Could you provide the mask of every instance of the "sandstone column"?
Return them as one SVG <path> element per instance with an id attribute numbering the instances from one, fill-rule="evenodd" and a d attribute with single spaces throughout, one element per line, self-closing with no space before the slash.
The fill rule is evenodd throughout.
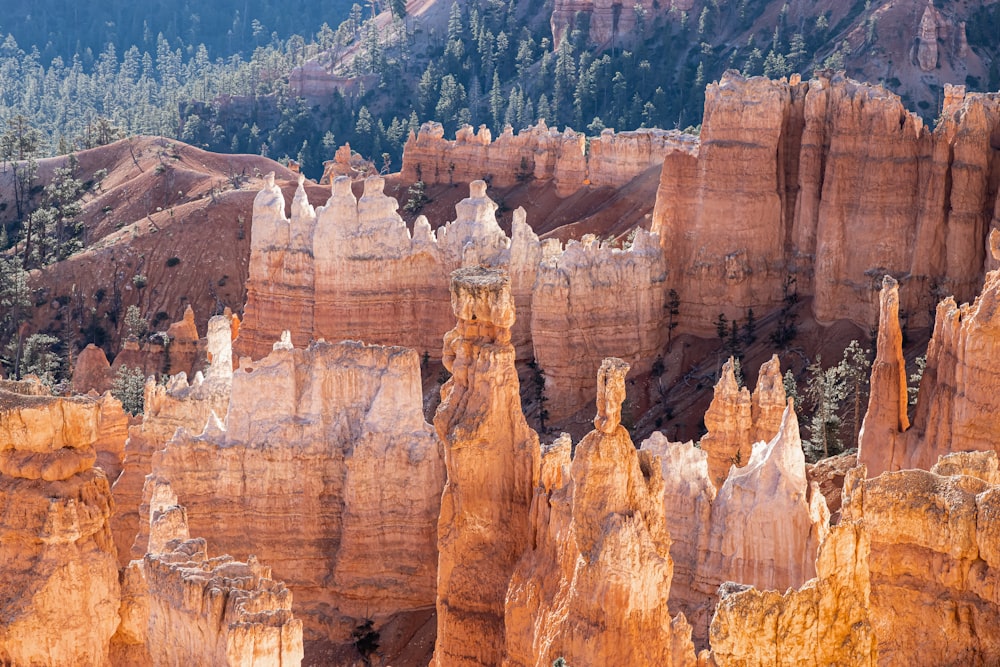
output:
<path id="1" fill-rule="evenodd" d="M 514 307 L 508 273 L 479 267 L 460 269 L 451 274 L 451 306 L 459 322 L 444 338 L 443 363 L 453 376 L 442 389 L 442 401 L 433 422 L 444 445 L 447 480 L 442 498 L 438 530 L 439 563 L 437 601 L 438 622 L 434 664 L 447 667 L 500 665 L 505 646 L 504 605 L 509 580 L 519 557 L 529 543 L 529 510 L 539 471 L 539 444 L 537 434 L 528 427 L 522 412 L 510 329 L 514 322 Z"/>

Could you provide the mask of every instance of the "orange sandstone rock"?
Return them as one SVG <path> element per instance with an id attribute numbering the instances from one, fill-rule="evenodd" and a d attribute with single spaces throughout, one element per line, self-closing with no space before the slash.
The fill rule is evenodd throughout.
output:
<path id="1" fill-rule="evenodd" d="M 711 625 L 711 652 L 708 663 L 719 667 L 769 665 L 865 665 L 872 667 L 879 664 L 875 633 L 870 620 L 870 584 L 868 563 L 869 551 L 868 537 L 862 523 L 844 523 L 834 528 L 820 547 L 816 562 L 817 576 L 796 589 L 785 592 L 727 584 L 720 590 L 720 600 Z"/>
<path id="2" fill-rule="evenodd" d="M 680 616 L 674 630 L 667 606 L 673 567 L 670 555 L 670 537 L 665 528 L 662 482 L 659 467 L 647 452 L 637 452 L 620 420 L 628 363 L 609 357 L 598 370 L 597 411 L 594 430 L 579 443 L 567 476 L 568 442 L 563 441 L 546 453 L 542 483 L 532 506 L 533 531 L 532 548 L 526 551 L 511 579 L 506 609 L 508 665 L 548 666 L 560 655 L 570 664 L 635 665 L 687 665 L 695 662 L 689 627 Z"/>
<path id="3" fill-rule="evenodd" d="M 904 432 L 909 428 L 907 382 L 905 363 L 902 352 L 902 336 L 898 315 L 899 303 L 898 282 L 890 276 L 885 276 L 880 296 L 880 309 L 876 359 L 872 365 L 868 408 L 859 436 L 858 461 L 866 466 L 871 476 L 876 476 L 887 470 L 899 470 L 906 458 Z"/>
<path id="4" fill-rule="evenodd" d="M 72 390 L 76 393 L 86 393 L 92 389 L 100 393 L 111 389 L 112 377 L 111 366 L 103 350 L 93 344 L 89 344 L 76 356 L 71 383 Z"/>
<path id="5" fill-rule="evenodd" d="M 113 641 L 115 656 L 121 662 L 141 660 L 149 664 L 223 665 L 236 667 L 247 665 L 299 665 L 303 656 L 302 623 L 292 615 L 292 594 L 282 583 L 271 578 L 271 570 L 251 555 L 245 563 L 226 555 L 209 558 L 205 538 L 190 539 L 184 508 L 176 505 L 176 497 L 166 484 L 156 489 L 150 528 L 151 539 L 150 552 L 127 566 L 124 577 L 122 623 Z"/>
<path id="6" fill-rule="evenodd" d="M 109 665 L 108 643 L 118 623 L 119 589 L 115 548 L 108 523 L 114 504 L 105 472 L 93 467 L 100 405 L 90 397 L 62 398 L 34 395 L 29 392 L 17 394 L 0 389 L 0 610 L 0 662 L 7 664 Z"/>
<path id="7" fill-rule="evenodd" d="M 132 559 L 140 559 L 146 552 L 146 534 L 148 522 L 140 519 L 140 513 L 145 517 L 149 510 L 141 511 L 145 478 L 151 471 L 151 457 L 155 451 L 162 449 L 179 428 L 200 432 L 213 414 L 224 419 L 229 403 L 232 369 L 228 360 L 231 356 L 231 339 L 225 316 L 215 316 L 209 320 L 207 348 L 212 351 L 215 360 L 207 370 L 207 378 L 197 372 L 189 385 L 186 374 L 182 372 L 172 377 L 165 386 L 147 379 L 144 395 L 144 415 L 141 423 L 130 427 L 125 448 L 121 474 L 114 483 L 116 511 L 112 519 L 112 528 L 122 568 Z"/>
<path id="8" fill-rule="evenodd" d="M 702 450 L 708 454 L 709 474 L 717 488 L 722 486 L 732 466 L 743 467 L 749 462 L 753 443 L 771 440 L 778 431 L 785 408 L 785 394 L 779 360 L 774 356 L 760 368 L 757 386 L 752 396 L 747 388 L 738 388 L 732 357 L 725 363 L 710 406 L 705 415 L 705 422 L 708 432 L 699 443 Z"/>
<path id="9" fill-rule="evenodd" d="M 987 274 L 982 293 L 973 303 L 960 306 L 950 297 L 939 303 L 933 334 L 927 350 L 927 365 L 922 379 L 912 426 L 908 422 L 900 336 L 894 300 L 895 288 L 884 291 L 877 361 L 872 374 L 872 397 L 861 440 L 860 461 L 872 466 L 869 475 L 874 476 L 876 471 L 916 468 L 929 469 L 940 456 L 953 452 L 976 450 L 999 451 L 1000 434 L 996 418 L 1000 397 L 995 389 L 995 360 L 1000 352 L 1000 339 L 995 324 L 1000 286 L 1000 272 L 992 271 Z M 991 246 L 1000 245 L 1000 232 L 992 231 Z"/>
<path id="10" fill-rule="evenodd" d="M 193 433 L 182 427 L 152 459 L 144 491 L 143 515 L 154 512 L 156 483 L 168 481 L 186 510 L 192 535 L 211 535 L 214 548 L 241 560 L 256 553 L 295 594 L 296 614 L 303 622 L 305 640 L 350 641 L 351 631 L 366 618 L 375 619 L 377 629 L 389 615 L 432 608 L 435 600 L 436 527 L 444 472 L 438 439 L 423 419 L 419 361 L 416 351 L 349 343 L 333 344 L 318 342 L 303 350 L 279 343 L 269 355 L 255 363 L 246 359 L 234 373 L 226 423 L 213 418 Z"/>
<path id="11" fill-rule="evenodd" d="M 591 379 L 604 358 L 612 355 L 623 358 L 641 368 L 650 365 L 666 342 L 666 330 L 661 325 L 666 295 L 664 288 L 667 272 L 656 236 L 639 228 L 629 249 L 623 250 L 600 244 L 594 235 L 586 235 L 581 242 L 570 241 L 562 251 L 557 241 L 547 241 L 542 251 L 531 302 L 531 334 L 536 360 L 546 375 L 547 407 L 553 419 L 563 419 L 578 410 L 593 394 Z"/>
<path id="12" fill-rule="evenodd" d="M 933 131 L 883 88 L 820 73 L 811 81 L 748 79 L 730 71 L 708 88 L 700 146 L 695 157 L 676 151 L 665 158 L 651 229 L 658 230 L 689 331 L 709 336 L 712 322 L 721 311 L 730 319 L 742 319 L 748 307 L 761 312 L 781 306 L 783 281 L 794 275 L 799 294 L 812 294 L 813 315 L 822 322 L 848 318 L 865 327 L 874 319 L 873 279 L 884 275 L 903 276 L 915 287 L 905 293 L 900 306 L 912 314 L 911 324 L 919 325 L 940 293 L 954 293 L 959 300 L 973 297 L 984 268 L 986 231 L 997 221 L 997 193 L 990 185 L 992 140 L 1000 126 L 1000 100 L 988 94 L 961 94 L 952 88 L 942 121 Z M 893 243 L 894 238 L 913 239 L 913 243 Z"/>
<path id="13" fill-rule="evenodd" d="M 878 640 L 879 657 L 883 664 L 990 664 L 1000 660 L 1000 637 L 992 630 L 1000 626 L 1000 606 L 997 601 L 998 534 L 996 518 L 1000 512 L 1000 490 L 994 483 L 995 452 L 963 454 L 958 461 L 948 461 L 956 455 L 945 456 L 937 468 L 940 473 L 962 472 L 950 477 L 924 470 L 902 470 L 867 479 L 863 465 L 850 474 L 845 485 L 844 520 L 863 522 L 870 537 L 871 606 L 870 619 Z M 972 458 L 983 457 L 977 464 Z"/>
<path id="14" fill-rule="evenodd" d="M 509 581 L 519 557 L 531 542 L 529 511 L 533 492 L 539 478 L 539 446 L 537 434 L 528 427 L 522 412 L 510 329 L 514 322 L 514 307 L 507 273 L 478 267 L 457 270 L 451 277 L 451 305 L 458 323 L 444 338 L 443 363 L 453 376 L 442 388 L 442 399 L 433 423 L 444 445 L 447 474 L 438 524 L 437 633 L 433 665 L 500 665 L 505 652 L 504 604 Z"/>

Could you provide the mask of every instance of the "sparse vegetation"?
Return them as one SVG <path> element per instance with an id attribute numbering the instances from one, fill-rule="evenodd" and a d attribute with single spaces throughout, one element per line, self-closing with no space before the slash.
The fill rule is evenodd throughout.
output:
<path id="1" fill-rule="evenodd" d="M 113 396 L 122 402 L 124 409 L 133 415 L 142 414 L 144 407 L 144 390 L 146 378 L 142 369 L 138 367 L 132 368 L 122 364 L 113 379 L 111 392 Z"/>

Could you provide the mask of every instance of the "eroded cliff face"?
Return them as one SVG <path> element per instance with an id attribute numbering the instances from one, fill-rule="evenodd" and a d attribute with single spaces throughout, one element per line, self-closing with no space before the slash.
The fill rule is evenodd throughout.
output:
<path id="1" fill-rule="evenodd" d="M 739 387 L 736 381 L 734 359 L 730 358 L 723 366 L 720 378 L 715 387 L 713 399 L 705 416 L 705 424 L 708 431 L 698 445 L 707 454 L 708 472 L 716 487 L 720 489 L 734 465 L 738 468 L 748 464 L 754 442 L 770 441 L 779 430 L 786 401 L 779 360 L 776 355 L 762 366 L 758 375 L 758 382 L 752 396 L 747 387 Z"/>
<path id="2" fill-rule="evenodd" d="M 120 595 L 115 546 L 111 538 L 110 519 L 114 505 L 105 471 L 94 467 L 101 405 L 91 397 L 64 398 L 42 395 L 22 383 L 7 383 L 0 391 L 0 583 L 0 606 L 4 611 L 0 620 L 0 662 L 21 665 L 46 664 L 82 664 L 103 666 L 109 664 L 108 645 L 117 625 Z"/>
<path id="3" fill-rule="evenodd" d="M 1000 509 L 1000 491 L 995 484 L 996 453 L 991 451 L 948 455 L 931 470 L 902 470 L 867 479 L 863 466 L 849 474 L 845 487 L 844 520 L 864 522 L 870 538 L 871 606 L 870 617 L 878 642 L 879 657 L 883 664 L 990 664 L 1000 659 L 1000 639 L 993 630 L 1000 626 L 1000 606 L 997 602 L 997 546 L 995 517 Z"/>
<path id="4" fill-rule="evenodd" d="M 184 371 L 173 376 L 163 386 L 148 378 L 144 392 L 144 413 L 142 422 L 129 428 L 128 439 L 125 444 L 122 472 L 114 483 L 113 489 L 116 501 L 116 511 L 112 519 L 112 528 L 121 566 L 125 566 L 131 559 L 141 559 L 146 552 L 148 522 L 139 518 L 148 516 L 148 508 L 142 508 L 145 477 L 152 472 L 151 460 L 155 451 L 161 450 L 180 427 L 193 432 L 201 432 L 212 416 L 225 420 L 228 409 L 232 380 L 232 354 L 231 349 L 232 321 L 224 316 L 215 316 L 209 321 L 206 345 L 212 357 L 212 362 L 204 375 L 198 371 L 189 383 Z"/>
<path id="5" fill-rule="evenodd" d="M 941 293 L 954 293 L 959 300 L 972 298 L 984 269 L 984 243 L 987 230 L 998 223 L 996 184 L 1000 168 L 995 136 L 1000 132 L 1000 101 L 991 94 L 965 94 L 964 88 L 948 86 L 942 122 L 933 132 L 884 89 L 821 73 L 810 81 L 745 79 L 732 71 L 707 88 L 700 147 L 695 157 L 673 152 L 664 163 L 653 221 L 671 268 L 671 286 L 678 291 L 691 330 L 709 336 L 711 323 L 721 311 L 730 319 L 743 319 L 747 307 L 762 312 L 782 304 L 784 281 L 794 275 L 798 292 L 814 295 L 812 310 L 819 321 L 848 319 L 867 327 L 876 315 L 872 292 L 883 274 L 907 278 L 901 307 L 912 314 L 911 324 L 920 324 Z M 913 243 L 896 243 L 897 238 L 913 239 Z"/>
<path id="6" fill-rule="evenodd" d="M 641 665 L 682 665 L 695 663 L 689 627 L 681 615 L 672 626 L 668 605 L 673 566 L 662 498 L 663 489 L 659 466 L 648 452 L 637 452 L 620 421 L 628 363 L 609 357 L 599 367 L 595 429 L 579 443 L 570 464 L 568 439 L 561 440 L 547 450 L 542 465 L 542 477 L 532 507 L 532 548 L 526 551 L 511 579 L 506 605 L 507 651 L 506 665 L 546 666 L 559 656 L 571 664 Z"/>
<path id="7" fill-rule="evenodd" d="M 870 666 L 879 665 L 875 634 L 870 618 L 869 542 L 864 526 L 858 523 L 841 523 L 833 529 L 820 548 L 816 562 L 817 576 L 799 588 L 784 592 L 728 584 L 723 586 L 710 630 L 711 650 L 706 662 L 719 667 L 764 665 L 787 666 L 811 664 Z"/>
<path id="8" fill-rule="evenodd" d="M 130 562 L 123 574 L 122 622 L 111 646 L 116 664 L 187 665 L 223 665 L 227 666 L 272 665 L 281 667 L 299 665 L 303 656 L 302 623 L 292 615 L 292 595 L 282 582 L 273 580 L 270 569 L 252 556 L 245 562 L 240 562 L 227 555 L 209 557 L 205 538 L 190 539 L 185 509 L 176 504 L 177 498 L 168 484 L 156 484 L 152 494 L 149 552 L 141 559 Z"/>
<path id="9" fill-rule="evenodd" d="M 859 437 L 859 462 L 867 466 L 869 474 L 874 477 L 887 470 L 898 470 L 906 459 L 910 458 L 905 450 L 906 440 L 904 433 L 909 426 L 908 411 L 907 377 L 902 350 L 902 333 L 899 323 L 899 294 L 897 281 L 890 276 L 885 276 L 880 294 L 879 323 L 876 358 L 872 365 L 868 407 Z"/>
<path id="10" fill-rule="evenodd" d="M 241 559 L 255 553 L 295 594 L 297 615 L 303 620 L 306 640 L 350 641 L 351 631 L 367 617 L 380 623 L 391 614 L 433 607 L 435 597 L 436 525 L 444 472 L 439 443 L 430 426 L 423 421 L 418 354 L 411 350 L 346 343 L 315 343 L 303 350 L 278 342 L 271 354 L 257 362 L 245 361 L 232 377 L 232 392 L 225 425 L 214 418 L 195 433 L 182 429 L 153 457 L 144 492 L 144 509 L 151 506 L 156 482 L 169 482 L 186 510 L 192 534 L 210 535 L 215 548 Z"/>
<path id="11" fill-rule="evenodd" d="M 1000 336 L 996 326 L 998 297 L 1000 293 L 1000 272 L 992 271 L 987 274 L 982 292 L 972 304 L 957 305 L 951 296 L 939 303 L 932 337 L 927 350 L 927 364 L 921 381 L 912 427 L 907 418 L 906 386 L 898 319 L 898 295 L 894 281 L 887 280 L 881 299 L 880 331 L 876 362 L 873 366 L 871 400 L 861 439 L 860 461 L 868 466 L 868 473 L 872 478 L 881 472 L 913 468 L 929 469 L 941 456 L 954 452 L 979 450 L 999 451 L 1000 433 L 996 419 L 1000 399 L 995 389 L 996 361 Z M 992 230 L 989 244 L 995 257 L 1000 257 L 1000 231 Z"/>
<path id="12" fill-rule="evenodd" d="M 549 381 L 549 410 L 556 419 L 571 415 L 593 397 L 592 377 L 602 358 L 609 355 L 624 357 L 645 371 L 662 348 L 667 330 L 662 326 L 667 270 L 656 236 L 638 229 L 628 249 L 615 249 L 587 235 L 581 244 L 571 240 L 564 250 L 557 240 L 541 242 L 527 223 L 524 210 L 515 211 L 510 239 L 496 222 L 497 205 L 487 195 L 484 181 L 472 181 L 469 196 L 456 205 L 456 218 L 433 233 L 426 219 L 418 216 L 411 234 L 397 211 L 397 202 L 383 194 L 384 180 L 377 177 L 366 179 L 364 196 L 357 200 L 346 177 L 337 177 L 328 204 L 312 213 L 304 204 L 304 190 L 299 186 L 291 221 L 285 221 L 279 189 L 274 185 L 258 194 L 253 231 L 263 236 L 253 241 L 246 313 L 235 351 L 256 359 L 270 351 L 272 343 L 289 324 L 306 328 L 291 329 L 291 341 L 360 339 L 370 343 L 407 345 L 430 358 L 438 358 L 441 337 L 451 325 L 446 276 L 455 269 L 468 266 L 490 266 L 508 269 L 518 314 L 511 333 L 519 361 L 537 360 Z M 272 282 L 286 279 L 281 245 L 296 226 L 312 231 L 311 253 L 312 269 L 299 271 L 295 276 L 312 275 L 312 287 L 300 290 L 295 286 L 275 287 Z M 310 310 L 309 316 L 287 318 L 287 308 L 256 305 L 271 298 Z"/>
<path id="13" fill-rule="evenodd" d="M 639 228 L 628 251 L 600 244 L 594 235 L 586 235 L 581 242 L 570 241 L 562 251 L 557 241 L 547 241 L 543 248 L 532 296 L 531 333 L 535 358 L 546 375 L 547 408 L 555 421 L 575 413 L 594 394 L 590 381 L 603 358 L 616 354 L 646 371 L 666 342 L 666 330 L 661 324 L 666 296 L 665 284 L 667 270 L 655 236 Z"/>
<path id="14" fill-rule="evenodd" d="M 530 179 L 554 183 L 557 196 L 566 197 L 587 186 L 621 187 L 648 169 L 663 164 L 665 155 L 674 151 L 693 152 L 697 145 L 697 139 L 674 130 L 644 129 L 619 133 L 606 129 L 587 144 L 587 137 L 568 128 L 561 133 L 542 122 L 515 135 L 509 125 L 495 141 L 489 129 L 482 125 L 477 132 L 467 125 L 459 129 L 454 140 L 445 140 L 442 126 L 435 122 L 424 123 L 416 134 L 411 133 L 404 148 L 401 176 L 405 182 L 445 183 L 466 182 L 476 179 L 486 180 L 496 187 L 508 187 Z"/>
<path id="15" fill-rule="evenodd" d="M 709 624 L 719 596 L 719 586 L 727 581 L 760 588 L 782 590 L 800 585 L 815 574 L 816 552 L 826 533 L 830 514 L 817 484 L 807 482 L 797 420 L 789 401 L 778 431 L 769 442 L 756 442 L 743 468 L 732 467 L 717 494 L 710 473 L 709 454 L 686 443 L 671 443 L 660 433 L 643 442 L 641 450 L 650 452 L 661 467 L 664 481 L 663 496 L 667 526 L 674 542 L 671 552 L 675 565 L 670 608 L 683 612 L 690 622 L 696 644 L 705 645 Z"/>
<path id="16" fill-rule="evenodd" d="M 522 413 L 511 331 L 515 315 L 508 274 L 497 270 L 476 267 L 457 270 L 451 277 L 451 305 L 458 324 L 445 336 L 443 362 L 453 376 L 441 389 L 441 403 L 433 421 L 443 444 L 447 475 L 438 523 L 437 634 L 433 664 L 443 666 L 501 664 L 505 650 L 504 603 L 510 578 L 521 554 L 531 543 L 529 511 L 533 492 L 539 477 L 539 443 L 537 434 L 529 428 Z"/>

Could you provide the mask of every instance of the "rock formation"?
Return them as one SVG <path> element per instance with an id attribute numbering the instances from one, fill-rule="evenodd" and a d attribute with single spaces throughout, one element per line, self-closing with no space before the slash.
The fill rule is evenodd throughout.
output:
<path id="1" fill-rule="evenodd" d="M 168 482 L 186 509 L 192 535 L 211 535 L 214 548 L 242 560 L 255 553 L 295 594 L 296 615 L 303 621 L 305 640 L 350 641 L 351 631 L 367 617 L 379 624 L 389 615 L 433 607 L 435 598 L 436 528 L 444 472 L 438 439 L 423 419 L 419 361 L 416 351 L 351 343 L 333 344 L 318 342 L 304 350 L 277 343 L 273 352 L 255 363 L 245 359 L 234 375 L 225 425 L 213 417 L 193 432 L 182 427 L 152 458 L 142 509 L 144 519 L 154 507 L 156 483 Z"/>
<path id="2" fill-rule="evenodd" d="M 470 196 L 456 205 L 456 218 L 433 233 L 425 218 L 417 217 L 412 235 L 397 212 L 397 202 L 383 193 L 384 181 L 379 176 L 366 179 L 364 197 L 356 200 L 347 177 L 337 177 L 327 204 L 313 213 L 303 205 L 293 205 L 292 225 L 285 220 L 276 185 L 258 195 L 254 231 L 264 236 L 253 241 L 246 313 L 236 345 L 238 354 L 260 359 L 291 322 L 291 339 L 296 346 L 313 339 L 359 339 L 370 343 L 407 345 L 430 358 L 438 358 L 441 338 L 450 325 L 446 275 L 461 266 L 501 266 L 510 270 L 512 293 L 520 312 L 511 332 L 519 361 L 537 360 L 549 383 L 550 412 L 557 419 L 573 413 L 593 396 L 592 376 L 604 356 L 616 355 L 642 366 L 653 363 L 665 340 L 663 323 L 666 266 L 656 237 L 638 229 L 627 249 L 614 249 L 587 235 L 582 243 L 571 241 L 564 250 L 556 240 L 541 243 L 526 222 L 524 211 L 515 211 L 510 240 L 496 222 L 496 204 L 487 195 L 484 181 L 470 183 Z M 304 230 L 312 228 L 312 253 L 293 251 L 294 261 L 312 262 L 312 267 L 298 266 L 294 285 L 274 286 L 289 270 L 280 241 L 296 223 Z M 288 318 L 288 308 L 310 313 Z M 304 190 L 300 187 L 295 200 L 304 203 Z M 311 274 L 311 287 L 300 281 Z"/>
<path id="3" fill-rule="evenodd" d="M 115 550 L 109 523 L 114 505 L 106 474 L 93 466 L 101 405 L 90 397 L 65 398 L 39 395 L 29 387 L 18 387 L 18 383 L 7 383 L 0 391 L 0 583 L 0 663 L 19 665 L 49 664 L 68 665 L 82 664 L 101 666 L 109 664 L 109 641 L 117 626 L 120 595 Z"/>
<path id="4" fill-rule="evenodd" d="M 720 599 L 711 626 L 711 654 L 708 659 L 709 664 L 721 666 L 756 665 L 849 665 L 873 667 L 879 664 L 875 633 L 869 618 L 870 586 L 868 561 L 869 553 L 868 538 L 863 526 L 857 523 L 845 523 L 835 527 L 820 547 L 816 562 L 817 576 L 797 589 L 785 592 L 726 584 L 720 591 Z"/>
<path id="5" fill-rule="evenodd" d="M 511 579 L 506 605 L 507 665 L 547 667 L 559 656 L 571 664 L 636 665 L 693 665 L 695 661 L 689 628 L 681 615 L 672 626 L 668 608 L 672 571 L 659 466 L 648 452 L 637 452 L 620 420 L 628 364 L 618 358 L 605 359 L 598 372 L 596 429 L 580 442 L 570 465 L 567 440 L 546 451 L 541 482 L 532 505 L 533 548 L 526 551 Z"/>
<path id="6" fill-rule="evenodd" d="M 938 61 L 938 33 L 937 29 L 938 19 L 938 13 L 935 9 L 932 2 L 928 2 L 921 19 L 916 42 L 916 59 L 921 70 L 928 72 L 932 71 L 936 68 Z"/>
<path id="7" fill-rule="evenodd" d="M 261 357 L 283 330 L 291 330 L 296 345 L 306 345 L 311 338 L 313 319 L 313 291 L 312 232 L 310 226 L 315 220 L 300 181 L 295 197 L 299 205 L 292 208 L 292 221 L 286 217 L 284 196 L 270 173 L 263 188 L 254 199 L 251 233 L 250 273 L 247 283 L 247 300 L 244 310 L 244 325 L 241 329 L 239 353 Z"/>
<path id="8" fill-rule="evenodd" d="M 666 296 L 665 283 L 667 272 L 656 236 L 639 228 L 629 250 L 621 250 L 599 243 L 594 235 L 586 235 L 581 242 L 570 241 L 561 253 L 557 242 L 546 242 L 538 268 L 531 304 L 531 335 L 536 360 L 546 375 L 547 408 L 554 420 L 563 419 L 578 410 L 594 392 L 589 381 L 604 357 L 615 355 L 647 370 L 666 342 L 666 330 L 661 324 Z"/>
<path id="9" fill-rule="evenodd" d="M 994 381 L 999 336 L 995 324 L 1000 296 L 1000 272 L 992 271 L 987 274 L 982 293 L 972 304 L 956 305 L 954 298 L 948 297 L 938 305 L 933 334 L 927 350 L 927 364 L 921 381 L 912 427 L 907 418 L 906 382 L 902 364 L 902 346 L 897 314 L 896 288 L 889 282 L 883 291 L 877 359 L 872 371 L 872 396 L 861 440 L 860 461 L 870 466 L 867 473 L 874 478 L 879 472 L 914 468 L 929 469 L 940 456 L 953 452 L 976 450 L 1000 451 L 996 414 L 1000 404 Z M 990 234 L 991 249 L 1000 245 L 1000 230 Z M 1000 250 L 994 250 L 995 256 L 1000 258 Z"/>
<path id="10" fill-rule="evenodd" d="M 113 484 L 118 478 L 122 470 L 129 427 L 131 422 L 130 415 L 126 414 L 120 401 L 112 396 L 110 392 L 106 392 L 97 400 L 99 409 L 96 438 L 94 444 L 96 452 L 96 465 L 104 470 L 109 482 Z"/>
<path id="11" fill-rule="evenodd" d="M 112 643 L 117 662 L 134 664 L 138 661 L 154 665 L 214 665 L 238 667 L 253 665 L 298 666 L 303 658 L 302 623 L 292 615 L 292 594 L 282 583 L 271 579 L 271 570 L 252 556 L 245 562 L 238 562 L 228 555 L 209 557 L 205 538 L 190 539 L 184 508 L 176 505 L 176 498 L 167 484 L 155 488 L 151 517 L 149 551 L 143 559 L 132 561 L 124 572 L 122 623 Z"/>
<path id="12" fill-rule="evenodd" d="M 905 363 L 902 352 L 902 335 L 898 315 L 899 305 L 898 282 L 890 276 L 885 276 L 880 296 L 880 308 L 876 358 L 872 365 L 868 407 L 859 436 L 859 462 L 866 465 L 871 476 L 876 476 L 887 470 L 897 470 L 906 458 L 904 433 L 909 427 L 907 381 Z"/>
<path id="13" fill-rule="evenodd" d="M 796 417 L 788 402 L 778 431 L 768 443 L 756 443 L 744 468 L 732 468 L 717 495 L 709 473 L 709 454 L 688 444 L 670 443 L 659 433 L 641 444 L 659 463 L 664 481 L 663 496 L 667 526 L 674 542 L 671 552 L 675 565 L 670 607 L 684 613 L 692 625 L 695 642 L 704 645 L 720 584 L 727 581 L 762 588 L 779 590 L 800 585 L 815 574 L 814 563 L 817 548 L 826 532 L 830 516 L 817 484 L 808 484 Z"/>
<path id="14" fill-rule="evenodd" d="M 483 179 L 498 187 L 508 187 L 530 179 L 553 182 L 558 196 L 565 197 L 586 186 L 621 187 L 648 169 L 662 164 L 667 153 L 673 151 L 693 152 L 698 144 L 695 138 L 676 131 L 645 129 L 616 133 L 610 129 L 603 130 L 600 136 L 591 139 L 589 149 L 585 150 L 586 137 L 569 129 L 561 133 L 542 122 L 515 135 L 509 125 L 494 142 L 488 128 L 481 125 L 477 133 L 468 124 L 457 131 L 455 140 L 445 140 L 442 126 L 435 122 L 426 122 L 415 136 L 412 132 L 404 148 L 401 176 L 404 182 L 447 183 Z"/>
<path id="15" fill-rule="evenodd" d="M 693 443 L 671 443 L 661 432 L 654 432 L 641 446 L 641 451 L 650 453 L 658 460 L 663 480 L 663 502 L 666 527 L 671 539 L 670 553 L 673 561 L 673 576 L 670 589 L 669 607 L 674 612 L 681 612 L 695 629 L 699 640 L 703 642 L 711 617 L 711 590 L 707 595 L 697 584 L 698 567 L 707 555 L 713 503 L 718 492 L 709 476 L 707 454 L 703 449 L 694 447 Z"/>
<path id="16" fill-rule="evenodd" d="M 92 343 L 86 346 L 77 356 L 74 364 L 71 385 L 73 392 L 82 394 L 92 390 L 102 393 L 111 389 L 113 377 L 110 364 L 103 350 Z"/>
<path id="17" fill-rule="evenodd" d="M 752 396 L 747 388 L 738 386 L 735 376 L 734 361 L 731 357 L 723 366 L 720 378 L 715 387 L 713 399 L 704 419 L 708 431 L 698 444 L 707 454 L 709 474 L 716 488 L 720 488 L 728 475 L 732 466 L 743 467 L 749 462 L 753 443 L 771 440 L 779 429 L 786 402 L 779 360 L 774 356 L 762 366 L 759 373 L 757 386 Z"/>
<path id="18" fill-rule="evenodd" d="M 331 199 L 319 212 L 314 239 L 315 273 L 315 336 L 332 340 L 359 339 L 372 343 L 405 343 L 421 352 L 437 350 L 448 323 L 446 306 L 447 278 L 441 255 L 426 221 L 417 220 L 412 237 L 397 211 L 397 201 L 382 194 L 383 180 L 377 177 L 366 180 L 364 194 L 360 200 L 355 199 L 346 176 L 334 179 Z M 400 332 L 407 332 L 406 340 L 401 340 Z"/>
<path id="19" fill-rule="evenodd" d="M 447 476 L 438 524 L 437 635 L 433 665 L 500 665 L 505 651 L 504 603 L 509 581 L 519 557 L 531 542 L 529 510 L 539 475 L 539 444 L 537 434 L 529 428 L 522 413 L 511 331 L 515 316 L 508 275 L 500 271 L 475 267 L 458 270 L 451 275 L 451 303 L 458 324 L 444 338 L 443 363 L 453 376 L 441 389 L 441 402 L 433 423 L 443 443 Z"/>
<path id="20" fill-rule="evenodd" d="M 141 424 L 130 427 L 124 455 L 123 470 L 113 487 L 117 510 L 111 522 L 121 566 L 125 566 L 132 559 L 141 559 L 146 552 L 146 533 L 148 522 L 140 519 L 140 514 L 147 517 L 149 509 L 141 511 L 145 478 L 152 472 L 151 461 L 154 452 L 162 449 L 179 428 L 200 433 L 212 416 L 225 419 L 229 404 L 232 372 L 231 357 L 231 320 L 223 315 L 210 318 L 206 345 L 213 360 L 207 371 L 207 377 L 198 372 L 189 384 L 186 374 L 182 372 L 170 378 L 166 386 L 147 379 L 144 395 L 144 415 Z"/>
<path id="21" fill-rule="evenodd" d="M 704 583 L 715 575 L 719 582 L 729 580 L 762 588 L 779 590 L 798 585 L 815 575 L 814 563 L 817 548 L 824 536 L 829 517 L 824 498 L 815 485 L 811 487 L 806 480 L 804 459 L 794 407 L 789 399 L 779 431 L 769 442 L 755 446 L 746 467 L 732 470 L 713 503 L 707 557 L 699 565 L 699 579 Z"/>
<path id="22" fill-rule="evenodd" d="M 885 664 L 991 664 L 1000 659 L 1000 639 L 994 629 L 1000 626 L 1000 605 L 997 601 L 998 556 L 995 518 L 1000 510 L 1000 490 L 995 484 L 995 452 L 982 452 L 974 454 L 961 454 L 958 461 L 946 456 L 935 470 L 902 470 L 867 479 L 863 465 L 848 475 L 845 485 L 844 521 L 862 521 L 870 538 L 871 623 L 877 637 L 880 660 Z M 989 480 L 978 477 L 980 471 L 986 472 Z M 946 476 L 937 473 L 962 473 Z"/>
<path id="23" fill-rule="evenodd" d="M 912 314 L 911 324 L 919 326 L 940 293 L 954 293 L 958 299 L 971 299 L 983 272 L 986 230 L 997 225 L 996 165 L 990 139 L 1000 129 L 1000 100 L 990 94 L 967 94 L 949 86 L 950 104 L 933 132 L 886 90 L 821 72 L 812 81 L 749 79 L 730 71 L 707 89 L 700 147 L 694 157 L 678 150 L 665 157 L 653 220 L 671 270 L 670 284 L 680 295 L 685 330 L 708 336 L 720 311 L 729 319 L 742 319 L 749 307 L 760 313 L 780 306 L 784 300 L 783 286 L 791 275 L 799 294 L 811 294 L 814 317 L 823 322 L 847 318 L 867 328 L 874 319 L 873 281 L 887 274 L 907 278 L 901 307 Z M 895 243 L 896 238 L 914 239 L 912 243 Z"/>

